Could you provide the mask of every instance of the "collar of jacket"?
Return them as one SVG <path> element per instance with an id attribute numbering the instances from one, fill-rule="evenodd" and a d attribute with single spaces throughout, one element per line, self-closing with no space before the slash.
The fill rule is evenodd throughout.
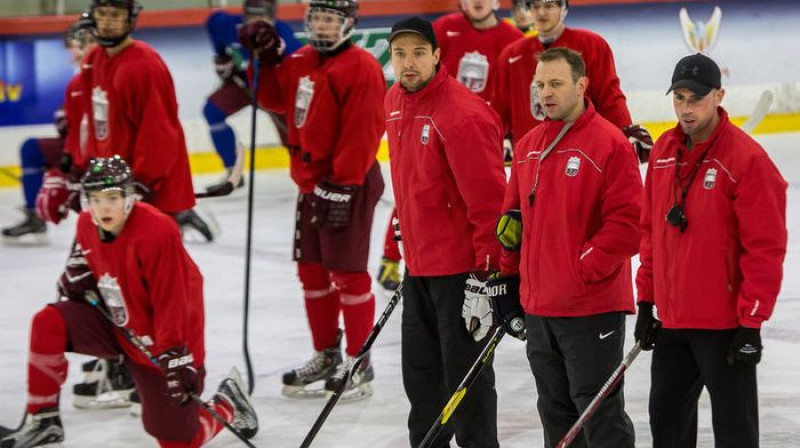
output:
<path id="1" fill-rule="evenodd" d="M 588 97 L 584 97 L 585 110 L 572 125 L 571 132 L 582 127 L 592 120 L 597 113 L 591 101 Z M 567 122 L 562 120 L 552 120 L 546 117 L 543 124 L 547 126 L 546 132 L 548 135 L 552 133 L 554 137 L 565 126 Z"/>
<path id="2" fill-rule="evenodd" d="M 713 132 L 706 141 L 696 145 L 689 151 L 686 143 L 687 136 L 682 129 L 679 122 L 673 130 L 671 138 L 675 140 L 676 147 L 682 152 L 682 162 L 693 163 L 714 143 L 728 125 L 730 123 L 727 111 L 720 106 L 717 110 L 720 118 L 720 120 Z"/>
<path id="3" fill-rule="evenodd" d="M 410 92 L 400 85 L 400 90 L 410 101 L 419 102 L 431 95 L 432 95 L 441 88 L 450 77 L 446 69 L 443 64 L 439 64 L 439 68 L 437 72 L 433 77 L 430 82 L 421 89 L 414 92 Z"/>

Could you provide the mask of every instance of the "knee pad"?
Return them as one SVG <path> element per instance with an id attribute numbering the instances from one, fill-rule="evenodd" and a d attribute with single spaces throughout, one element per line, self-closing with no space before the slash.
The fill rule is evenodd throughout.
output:
<path id="1" fill-rule="evenodd" d="M 317 291 L 330 290 L 332 285 L 329 273 L 320 263 L 297 263 L 298 276 L 305 291 Z"/>
<path id="2" fill-rule="evenodd" d="M 348 296 L 362 296 L 370 293 L 371 287 L 371 277 L 365 272 L 355 272 L 333 271 L 331 274 L 332 279 L 342 294 Z"/>

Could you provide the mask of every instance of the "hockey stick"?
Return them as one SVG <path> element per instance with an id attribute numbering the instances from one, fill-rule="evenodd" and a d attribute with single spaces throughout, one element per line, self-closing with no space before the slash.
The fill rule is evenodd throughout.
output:
<path id="1" fill-rule="evenodd" d="M 637 342 L 631 350 L 625 357 L 581 415 L 558 444 L 556 448 L 566 448 L 578 435 L 587 421 L 592 417 L 607 396 L 611 394 L 622 379 L 625 372 L 639 354 L 641 350 L 640 342 Z"/>
<path id="2" fill-rule="evenodd" d="M 362 346 L 356 356 L 352 365 L 341 382 L 331 396 L 315 422 L 303 441 L 300 446 L 302 448 L 308 448 L 311 444 L 334 407 L 344 393 L 346 386 L 353 374 L 368 354 L 374 342 L 402 297 L 402 291 L 403 285 L 401 281 L 401 285 L 397 289 L 387 305 L 381 316 L 375 324 L 367 339 Z"/>
<path id="3" fill-rule="evenodd" d="M 447 423 L 462 400 L 487 363 L 495 349 L 505 335 L 505 333 L 502 326 L 497 326 L 492 336 L 468 372 L 455 392 L 451 397 L 434 423 L 429 430 L 418 448 L 426 448 L 432 445 L 441 430 Z"/>
<path id="4" fill-rule="evenodd" d="M 766 115 L 768 113 L 774 99 L 774 93 L 770 90 L 764 90 L 753 111 L 746 121 L 742 124 L 741 129 L 750 134 L 752 134 L 753 130 L 762 122 Z"/>
<path id="5" fill-rule="evenodd" d="M 207 188 L 205 192 L 199 192 L 195 193 L 195 198 L 201 198 L 220 197 L 229 195 L 234 191 L 241 181 L 243 172 L 244 158 L 244 152 L 241 146 L 237 142 L 236 153 L 236 158 L 230 174 L 226 180 L 226 182 L 220 185 L 215 185 Z"/>
<path id="6" fill-rule="evenodd" d="M 99 299 L 94 292 L 89 291 L 85 295 L 85 300 L 111 323 L 115 328 L 119 329 L 123 336 L 152 362 L 156 366 L 160 367 L 158 360 L 149 350 L 142 340 L 135 335 L 127 327 L 117 326 L 110 314 L 99 305 Z M 211 416 L 219 422 L 250 448 L 256 448 L 254 445 L 220 415 L 210 407 L 199 397 L 193 393 L 188 393 L 189 397 L 208 412 Z"/>

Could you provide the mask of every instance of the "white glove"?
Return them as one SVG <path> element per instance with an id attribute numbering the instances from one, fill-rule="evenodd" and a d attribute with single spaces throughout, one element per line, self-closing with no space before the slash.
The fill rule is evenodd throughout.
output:
<path id="1" fill-rule="evenodd" d="M 473 337 L 475 341 L 480 341 L 487 335 L 493 323 L 493 311 L 491 305 L 491 300 L 487 293 L 486 282 L 481 281 L 471 276 L 466 280 L 465 289 L 465 299 L 462 308 L 462 313 L 467 331 Z"/>

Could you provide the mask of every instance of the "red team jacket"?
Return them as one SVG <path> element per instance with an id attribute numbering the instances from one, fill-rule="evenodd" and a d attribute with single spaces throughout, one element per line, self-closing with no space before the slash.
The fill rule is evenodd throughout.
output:
<path id="1" fill-rule="evenodd" d="M 442 16 L 432 23 L 438 44 L 441 49 L 441 62 L 447 69 L 450 74 L 460 80 L 459 66 L 466 53 L 476 52 L 486 59 L 488 66 L 488 73 L 485 78 L 481 76 L 474 77 L 470 76 L 470 81 L 466 83 L 468 88 L 485 100 L 489 100 L 493 90 L 492 86 L 495 78 L 496 62 L 499 54 L 511 43 L 524 37 L 523 33 L 509 23 L 499 19 L 497 25 L 489 29 L 479 30 L 474 27 L 464 13 L 459 12 Z M 465 73 L 469 73 L 469 67 L 465 66 Z"/>
<path id="2" fill-rule="evenodd" d="M 639 229 L 642 183 L 635 154 L 630 149 L 630 144 L 619 128 L 596 112 L 590 101 L 586 100 L 587 108 L 543 161 L 539 159 L 541 152 L 548 147 L 565 124 L 561 121 L 546 120 L 523 137 L 515 150 L 511 175 L 502 210 L 521 209 L 523 230 L 521 251 L 503 253 L 502 272 L 508 275 L 521 275 L 520 300 L 527 313 L 551 317 L 583 316 L 614 311 L 633 312 L 632 276 L 630 258 L 638 252 L 640 234 Z M 533 207 L 528 200 L 538 171 L 539 175 L 537 190 Z"/>
<path id="3" fill-rule="evenodd" d="M 406 264 L 412 276 L 440 276 L 488 269 L 498 269 L 501 250 L 494 233 L 505 186 L 505 179 L 502 156 L 502 129 L 498 117 L 485 102 L 447 74 L 447 70 L 442 66 L 431 82 L 419 91 L 410 94 L 398 82 L 388 91 L 384 104 L 394 193 L 400 224 Z"/>
<path id="4" fill-rule="evenodd" d="M 500 115 L 506 131 L 512 133 L 512 140 L 515 144 L 531 129 L 541 123 L 532 116 L 530 102 L 530 90 L 537 64 L 536 56 L 547 49 L 536 37 L 529 37 L 510 44 L 499 56 L 497 64 L 497 77 L 490 103 Z M 589 79 L 586 95 L 592 102 L 602 116 L 620 128 L 631 124 L 632 120 L 626 105 L 626 99 L 620 88 L 619 79 L 616 72 L 613 54 L 607 42 L 598 34 L 582 29 L 565 28 L 561 36 L 547 48 L 565 47 L 581 53 L 586 65 L 586 74 Z"/>
<path id="5" fill-rule="evenodd" d="M 89 211 L 80 213 L 77 231 L 77 241 L 97 282 L 107 308 L 117 325 L 126 327 L 145 342 L 153 355 L 157 356 L 166 350 L 175 347 L 186 346 L 193 355 L 196 367 L 204 363 L 204 312 L 202 275 L 184 248 L 180 232 L 174 220 L 148 204 L 136 203 L 119 235 L 111 242 L 102 242 Z M 138 363 L 156 368 L 148 358 L 124 339 L 120 332 L 115 332 L 127 355 Z"/>
<path id="6" fill-rule="evenodd" d="M 742 326 L 757 328 L 771 315 L 780 288 L 787 238 L 785 219 L 787 184 L 760 145 L 728 120 L 727 113 L 720 107 L 721 120 L 709 140 L 687 151 L 686 136 L 679 125 L 661 136 L 654 146 L 648 167 L 642 216 L 641 264 L 636 279 L 639 301 L 654 302 L 664 328 L 727 329 Z M 675 188 L 675 171 L 680 153 L 680 176 L 687 180 L 700 157 L 708 150 L 688 191 L 685 212 L 688 224 L 684 233 L 664 219 L 683 187 Z"/>
<path id="7" fill-rule="evenodd" d="M 311 193 L 315 185 L 324 179 L 340 185 L 362 185 L 367 172 L 376 162 L 376 156 L 384 127 L 381 106 L 386 87 L 382 69 L 373 56 L 359 47 L 352 45 L 331 57 L 323 55 L 307 45 L 285 58 L 278 66 L 263 66 L 259 78 L 259 104 L 273 112 L 286 114 L 291 157 L 291 176 L 302 193 Z"/>
<path id="8" fill-rule="evenodd" d="M 82 89 L 86 97 L 84 105 L 89 114 L 89 127 L 88 152 L 90 157 L 108 157 L 118 154 L 129 163 L 136 178 L 153 190 L 152 196 L 144 198 L 165 213 L 175 213 L 191 209 L 195 203 L 185 138 L 178 116 L 174 84 L 168 69 L 158 54 L 145 43 L 135 41 L 111 59 L 103 47 L 97 46 L 84 59 L 82 73 L 83 84 Z"/>
<path id="9" fill-rule="evenodd" d="M 65 141 L 64 152 L 73 156 L 73 165 L 82 171 L 86 166 L 88 162 L 88 156 L 87 149 L 85 144 L 88 121 L 84 121 L 86 95 L 82 87 L 82 78 L 79 72 L 70 81 L 65 92 L 64 109 L 68 127 L 67 133 Z"/>

